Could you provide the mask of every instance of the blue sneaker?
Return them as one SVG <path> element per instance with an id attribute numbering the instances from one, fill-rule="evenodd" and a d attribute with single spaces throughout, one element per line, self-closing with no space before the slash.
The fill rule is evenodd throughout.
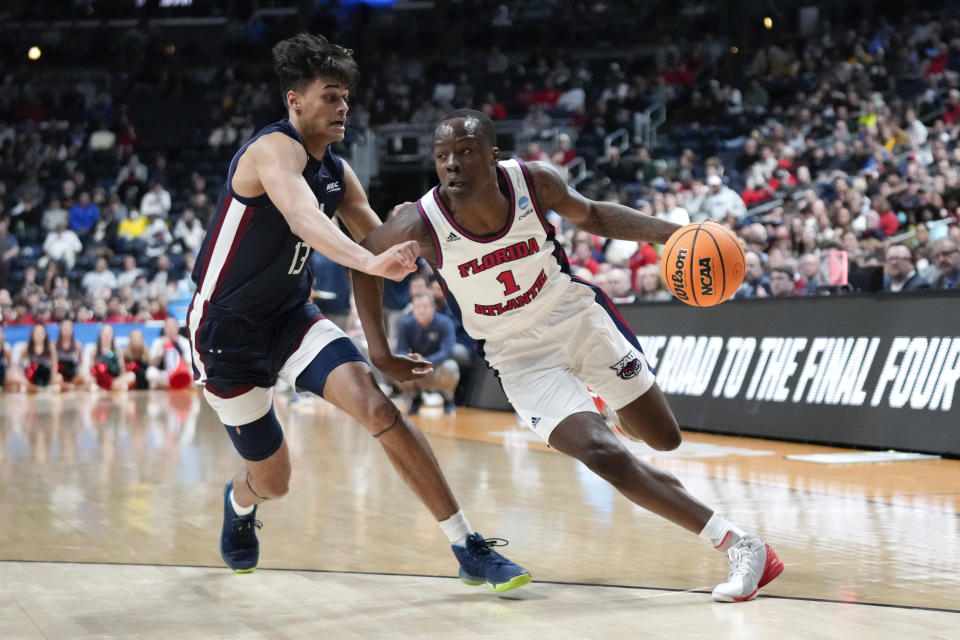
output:
<path id="1" fill-rule="evenodd" d="M 256 534 L 256 529 L 262 527 L 262 523 L 255 519 L 257 507 L 249 514 L 244 516 L 238 516 L 232 506 L 230 499 L 230 493 L 233 487 L 231 481 L 226 484 L 224 491 L 224 518 L 220 540 L 220 554 L 226 565 L 238 573 L 250 573 L 257 567 L 259 556 L 259 544 Z"/>
<path id="2" fill-rule="evenodd" d="M 463 583 L 474 586 L 486 583 L 496 592 L 508 591 L 530 583 L 533 578 L 529 572 L 492 549 L 495 546 L 504 546 L 508 544 L 506 540 L 498 538 L 485 539 L 479 533 L 475 532 L 466 537 L 466 546 L 452 545 L 452 549 L 460 564 L 459 577 Z"/>

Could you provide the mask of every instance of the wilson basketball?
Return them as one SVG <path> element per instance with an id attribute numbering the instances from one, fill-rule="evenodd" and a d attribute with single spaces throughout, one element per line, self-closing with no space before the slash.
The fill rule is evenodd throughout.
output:
<path id="1" fill-rule="evenodd" d="M 661 272 L 668 288 L 676 298 L 689 305 L 703 307 L 716 305 L 732 297 L 742 283 L 745 271 L 745 253 L 737 236 L 724 226 L 711 222 L 700 222 L 686 225 L 674 232 L 665 244 L 661 256 Z"/>

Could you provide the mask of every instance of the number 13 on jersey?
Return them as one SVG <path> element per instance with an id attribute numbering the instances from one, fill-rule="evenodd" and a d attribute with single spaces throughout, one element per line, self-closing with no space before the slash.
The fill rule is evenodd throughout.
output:
<path id="1" fill-rule="evenodd" d="M 307 243 L 300 241 L 295 245 L 291 264 L 287 275 L 297 275 L 301 273 L 311 253 L 312 249 Z"/>

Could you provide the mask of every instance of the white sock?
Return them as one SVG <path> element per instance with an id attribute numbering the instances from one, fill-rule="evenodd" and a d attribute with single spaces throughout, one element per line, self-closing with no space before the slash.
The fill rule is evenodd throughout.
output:
<path id="1" fill-rule="evenodd" d="M 714 512 L 699 535 L 701 537 L 710 541 L 713 546 L 722 552 L 726 552 L 729 548 L 735 544 L 745 535 L 744 531 L 717 512 Z"/>
<path id="2" fill-rule="evenodd" d="M 465 546 L 466 538 L 472 531 L 470 526 L 461 508 L 460 510 L 445 520 L 438 522 L 452 545 Z"/>
<path id="3" fill-rule="evenodd" d="M 234 497 L 234 492 L 231 488 L 230 497 L 230 501 L 233 509 L 238 516 L 242 516 L 247 515 L 253 512 L 255 505 L 244 507 L 240 506 L 236 501 Z"/>

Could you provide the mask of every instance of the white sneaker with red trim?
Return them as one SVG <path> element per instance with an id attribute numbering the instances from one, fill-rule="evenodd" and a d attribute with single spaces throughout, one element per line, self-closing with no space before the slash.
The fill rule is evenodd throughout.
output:
<path id="1" fill-rule="evenodd" d="M 755 597 L 759 589 L 767 584 L 782 573 L 784 566 L 772 548 L 761 537 L 754 535 L 746 535 L 727 551 L 730 569 L 727 581 L 716 586 L 712 593 L 713 600 L 720 602 L 737 602 L 750 600 Z"/>

